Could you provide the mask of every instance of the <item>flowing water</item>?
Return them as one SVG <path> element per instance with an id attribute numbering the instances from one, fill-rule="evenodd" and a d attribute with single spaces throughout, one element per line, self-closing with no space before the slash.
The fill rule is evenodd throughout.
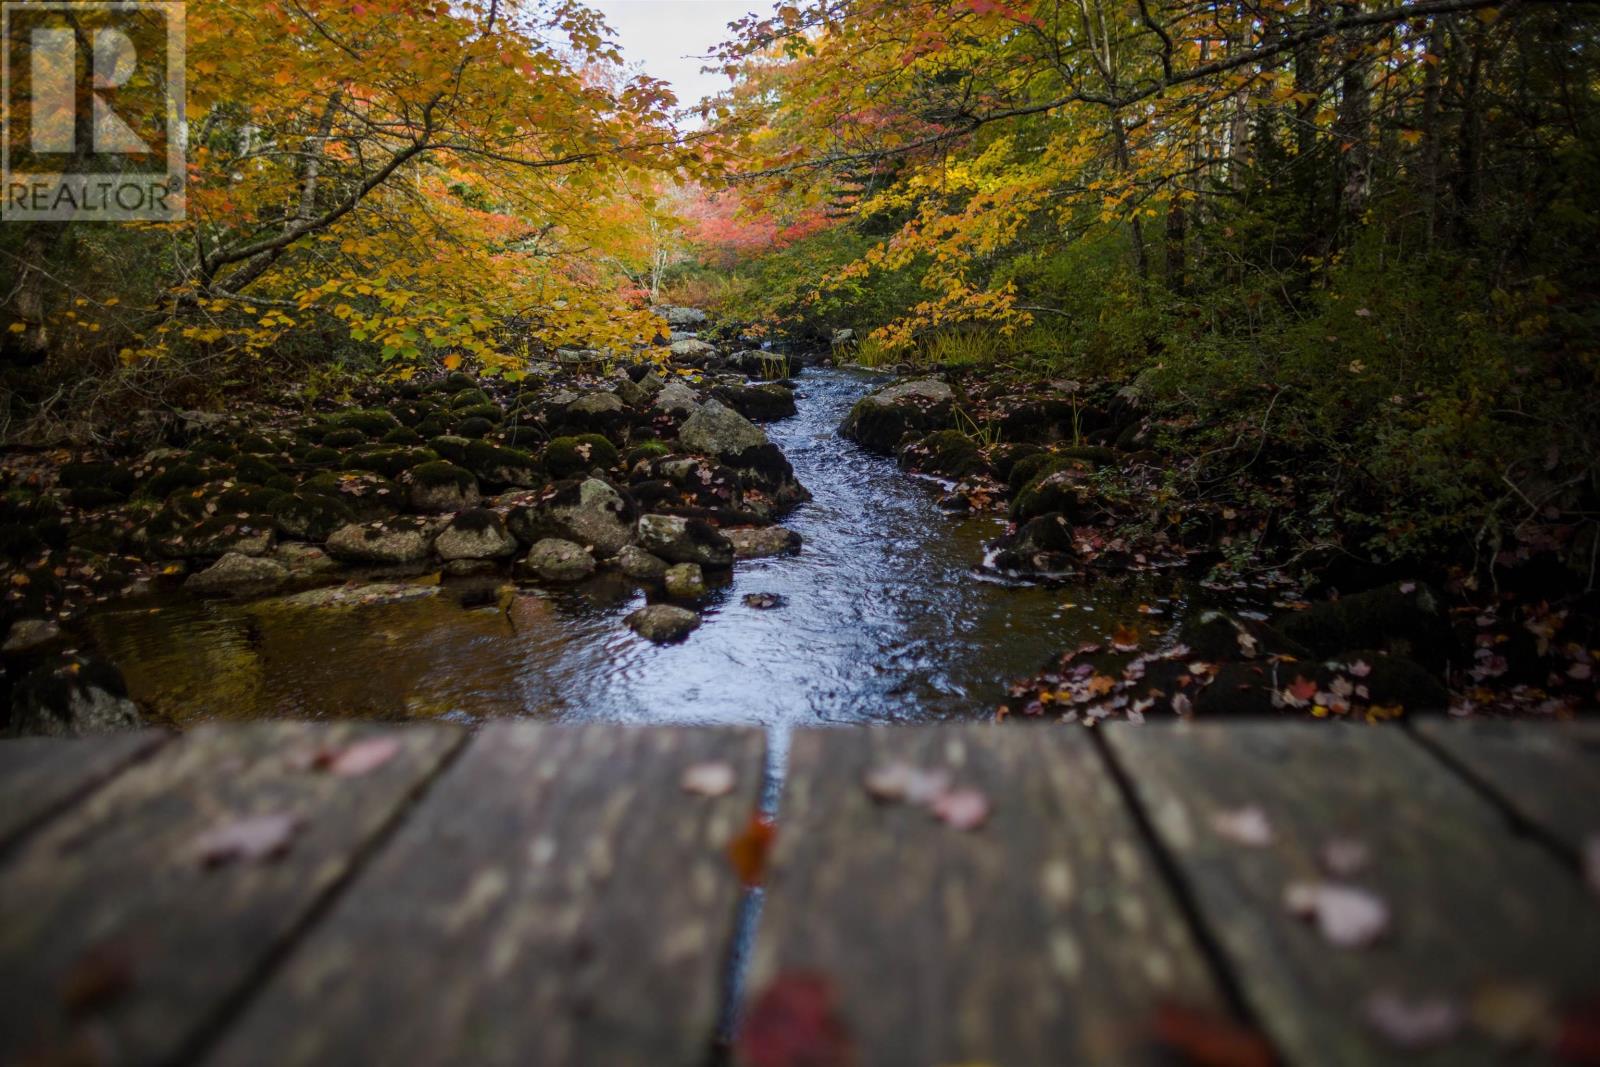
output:
<path id="1" fill-rule="evenodd" d="M 800 555 L 742 563 L 703 603 L 704 624 L 681 645 L 655 646 L 630 633 L 621 618 L 644 602 L 644 591 L 616 575 L 604 575 L 573 589 L 513 588 L 501 577 L 448 581 L 436 596 L 399 603 L 340 608 L 290 606 L 280 599 L 242 603 L 181 597 L 118 605 L 93 617 L 94 642 L 126 674 L 133 696 L 157 717 L 182 724 L 209 718 L 314 717 L 443 718 L 470 723 L 508 714 L 566 721 L 759 724 L 769 728 L 772 759 L 780 760 L 789 728 L 808 724 L 978 718 L 991 714 L 1008 680 L 1029 674 L 1063 647 L 1105 634 L 1136 600 L 1159 601 L 1151 588 L 1101 583 L 1095 590 L 1008 586 L 975 575 L 983 543 L 1002 530 L 994 515 L 953 518 L 935 506 L 939 490 L 841 438 L 836 429 L 852 403 L 882 379 L 847 370 L 821 369 L 799 377 L 799 415 L 766 427 L 815 497 L 785 520 L 806 539 Z M 779 593 L 784 605 L 763 611 L 743 604 L 745 593 Z"/>

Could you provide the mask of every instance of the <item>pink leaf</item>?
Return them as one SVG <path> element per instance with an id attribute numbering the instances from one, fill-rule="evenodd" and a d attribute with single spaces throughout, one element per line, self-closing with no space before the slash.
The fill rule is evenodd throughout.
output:
<path id="1" fill-rule="evenodd" d="M 1350 877 L 1366 867 L 1370 861 L 1370 849 L 1365 842 L 1352 838 L 1333 838 L 1324 843 L 1319 853 L 1319 859 L 1322 866 L 1329 874 L 1340 877 Z"/>
<path id="2" fill-rule="evenodd" d="M 355 742 L 331 754 L 326 763 L 328 772 L 341 777 L 357 777 L 367 774 L 388 762 L 400 751 L 400 742 L 392 737 L 374 737 Z"/>
<path id="3" fill-rule="evenodd" d="M 1422 1049 L 1448 1042 L 1459 1032 L 1465 1019 L 1465 1012 L 1460 1004 L 1441 993 L 1409 998 L 1393 990 L 1381 990 L 1371 995 L 1364 1004 L 1363 1013 L 1369 1025 L 1396 1048 L 1412 1050 Z"/>
<path id="4" fill-rule="evenodd" d="M 1320 933 L 1330 944 L 1347 948 L 1368 946 L 1378 940 L 1389 927 L 1389 908 L 1381 898 L 1365 889 L 1332 883 L 1302 883 L 1287 886 L 1284 898 L 1287 909 L 1300 917 L 1314 920 Z"/>
<path id="5" fill-rule="evenodd" d="M 981 791 L 970 788 L 962 788 L 945 793 L 932 803 L 931 810 L 935 816 L 956 829 L 965 830 L 977 829 L 987 821 L 991 808 L 987 797 Z"/>
<path id="6" fill-rule="evenodd" d="M 277 858 L 287 851 L 293 836 L 302 823 L 296 815 L 279 813 L 232 818 L 217 824 L 195 838 L 192 847 L 199 862 L 206 867 L 220 866 L 234 860 L 251 861 Z"/>

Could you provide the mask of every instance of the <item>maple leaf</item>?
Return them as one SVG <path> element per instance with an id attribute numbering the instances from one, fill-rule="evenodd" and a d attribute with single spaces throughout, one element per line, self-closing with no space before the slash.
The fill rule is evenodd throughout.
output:
<path id="1" fill-rule="evenodd" d="M 744 830 L 729 843 L 727 853 L 729 861 L 742 883 L 748 887 L 759 887 L 763 881 L 771 848 L 776 836 L 776 827 L 770 817 L 758 812 L 752 815 Z"/>
<path id="2" fill-rule="evenodd" d="M 1159 1007 L 1155 1022 L 1156 1039 L 1163 1045 L 1179 1054 L 1184 1062 L 1197 1067 L 1273 1067 L 1276 1060 L 1270 1044 L 1256 1031 L 1226 1016 L 1173 1004 L 1164 1004 Z"/>
<path id="3" fill-rule="evenodd" d="M 737 1039 L 740 1061 L 752 1067 L 854 1067 L 858 1062 L 853 1043 L 841 1017 L 833 985 L 827 977 L 809 971 L 782 972 L 756 996 L 741 1024 Z"/>

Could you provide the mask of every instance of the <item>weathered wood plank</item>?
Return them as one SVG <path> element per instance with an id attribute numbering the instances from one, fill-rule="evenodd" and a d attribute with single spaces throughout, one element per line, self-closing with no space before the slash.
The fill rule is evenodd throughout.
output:
<path id="1" fill-rule="evenodd" d="M 1182 916 L 1158 874 L 1110 774 L 1084 731 L 967 726 L 810 730 L 796 734 L 745 1004 L 747 1011 L 787 976 L 818 975 L 831 984 L 841 1021 L 862 1064 L 924 1067 L 937 1064 L 1056 1065 L 1170 1063 L 1151 1043 L 1157 1006 L 1166 1001 L 1215 1012 L 1221 1001 Z M 918 768 L 947 768 L 957 786 L 978 787 L 994 804 L 987 824 L 966 832 L 936 820 L 920 805 L 878 802 L 862 786 L 866 772 L 902 761 Z"/>
<path id="2" fill-rule="evenodd" d="M 1493 792 L 1516 814 L 1539 828 L 1574 855 L 1581 851 L 1585 839 L 1600 833 L 1600 722 L 1540 723 L 1430 719 L 1419 722 L 1416 727 L 1427 743 L 1435 744 Z"/>
<path id="3" fill-rule="evenodd" d="M 725 967 L 742 891 L 724 853 L 755 809 L 763 770 L 760 730 L 544 725 L 521 723 L 487 726 L 313 935 L 307 938 L 216 1053 L 215 1064 L 552 1064 L 703 1064 L 712 1048 Z M 735 788 L 719 798 L 687 793 L 681 783 L 686 768 L 705 762 L 727 763 L 735 772 Z"/>
<path id="4" fill-rule="evenodd" d="M 386 763 L 360 776 L 342 777 L 307 766 L 309 753 L 381 732 L 370 726 L 261 723 L 199 730 L 167 745 L 25 840 L 0 870 L 0 1060 L 15 1063 L 35 1054 L 50 1062 L 66 1062 L 88 1045 L 97 1051 L 84 1062 L 163 1063 L 183 1054 L 247 986 L 254 974 L 349 870 L 360 849 L 376 836 L 460 740 L 460 732 L 439 726 L 382 731 L 401 747 Z M 291 815 L 302 821 L 281 858 L 207 865 L 202 860 L 199 837 L 246 815 Z"/>
<path id="5" fill-rule="evenodd" d="M 170 735 L 152 730 L 76 739 L 64 738 L 27 738 L 0 740 L 0 849 L 6 848 L 17 838 L 163 742 Z"/>
<path id="6" fill-rule="evenodd" d="M 1502 814 L 1400 730 L 1318 723 L 1228 723 L 1189 727 L 1112 727 L 1103 734 L 1195 895 L 1203 920 L 1227 954 L 1253 1011 L 1291 1062 L 1309 1065 L 1503 1063 L 1505 1054 L 1472 1029 L 1426 1054 L 1394 1047 L 1363 1022 L 1363 1006 L 1374 991 L 1389 988 L 1410 996 L 1439 993 L 1465 1003 L 1474 992 L 1504 983 L 1531 982 L 1557 1002 L 1565 996 L 1592 994 L 1600 951 L 1600 911 L 1572 874 L 1535 843 L 1512 835 Z M 1372 856 L 1366 868 L 1336 880 L 1378 893 L 1391 911 L 1390 929 L 1379 943 L 1363 948 L 1338 948 L 1285 908 L 1285 890 L 1291 883 L 1324 878 L 1322 849 L 1335 836 L 1363 842 Z M 1271 824 L 1274 840 L 1264 847 L 1247 847 L 1217 831 L 1216 816 L 1255 806 Z"/>

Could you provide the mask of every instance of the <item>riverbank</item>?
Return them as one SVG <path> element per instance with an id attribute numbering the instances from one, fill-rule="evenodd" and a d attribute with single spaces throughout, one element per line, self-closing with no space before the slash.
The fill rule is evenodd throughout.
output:
<path id="1" fill-rule="evenodd" d="M 981 569 L 1001 578 L 1045 582 L 1076 591 L 1137 572 L 1183 574 L 1195 585 L 1189 618 L 1178 620 L 1150 604 L 1104 628 L 1098 638 L 1064 650 L 1035 676 L 1012 687 L 1001 716 L 1058 716 L 1071 721 L 1150 714 L 1302 714 L 1380 719 L 1448 706 L 1453 712 L 1564 716 L 1595 705 L 1596 594 L 1559 560 L 1559 542 L 1542 533 L 1498 554 L 1491 568 L 1474 568 L 1469 546 L 1456 557 L 1374 559 L 1356 546 L 1371 518 L 1356 511 L 1319 511 L 1320 472 L 1301 455 L 1269 454 L 1264 440 L 1242 434 L 1228 450 L 1198 447 L 1196 428 L 1146 409 L 1132 388 L 949 368 L 941 373 L 907 378 L 858 404 L 842 431 L 913 472 L 950 480 L 947 508 L 1005 515 L 1006 531 L 987 545 Z"/>

